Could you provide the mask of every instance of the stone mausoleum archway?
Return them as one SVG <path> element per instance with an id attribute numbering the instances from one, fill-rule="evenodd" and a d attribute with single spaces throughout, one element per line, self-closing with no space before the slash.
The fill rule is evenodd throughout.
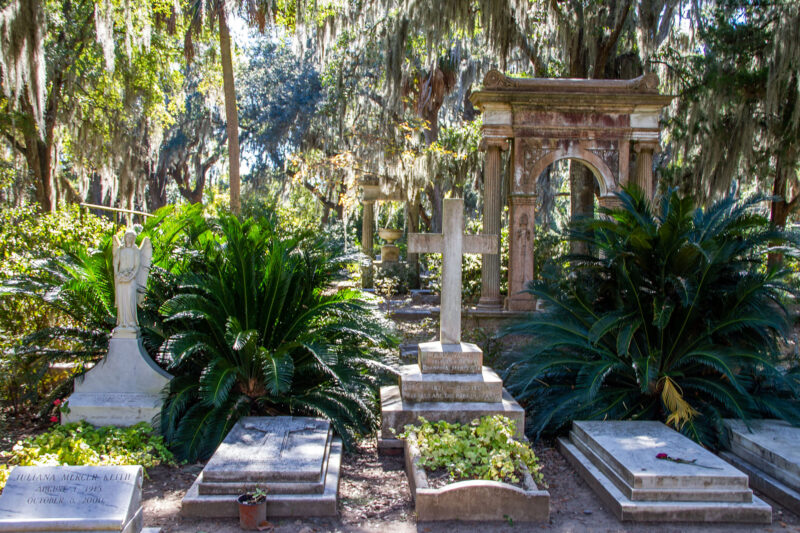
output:
<path id="1" fill-rule="evenodd" d="M 651 198 L 654 190 L 652 166 L 654 152 L 658 149 L 660 112 L 673 98 L 658 93 L 659 79 L 654 73 L 630 80 L 613 80 L 510 78 L 493 69 L 485 76 L 483 90 L 472 94 L 471 101 L 483 112 L 482 147 L 487 152 L 484 170 L 484 233 L 500 235 L 502 205 L 501 152 L 510 149 L 513 172 L 507 193 L 509 209 L 509 248 L 508 297 L 504 305 L 510 311 L 531 310 L 535 303 L 529 295 L 520 292 L 533 277 L 533 241 L 535 233 L 534 209 L 537 177 L 551 164 L 562 159 L 577 159 L 592 171 L 599 186 L 601 206 L 612 207 L 616 201 L 614 194 L 630 181 L 631 150 L 636 153 L 636 166 L 633 179 Z M 483 255 L 482 290 L 479 307 L 489 310 L 502 308 L 503 302 L 500 297 L 500 256 Z"/>

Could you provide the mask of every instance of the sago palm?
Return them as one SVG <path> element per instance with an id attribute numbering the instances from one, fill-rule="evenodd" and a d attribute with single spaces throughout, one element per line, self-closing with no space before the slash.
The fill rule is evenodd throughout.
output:
<path id="1" fill-rule="evenodd" d="M 787 270 L 765 269 L 764 251 L 780 245 L 789 253 L 795 251 L 796 237 L 773 229 L 757 209 L 763 197 L 738 202 L 730 196 L 705 209 L 695 208 L 691 200 L 673 191 L 665 196 L 656 211 L 636 189 L 621 193 L 622 208 L 602 211 L 603 218 L 584 221 L 570 230 L 568 237 L 586 243 L 597 252 L 597 257 L 564 256 L 550 267 L 543 280 L 530 284 L 528 291 L 544 303 L 546 308 L 508 331 L 530 337 L 528 348 L 516 355 L 506 374 L 508 389 L 527 406 L 532 436 L 557 432 L 576 419 L 655 419 L 665 421 L 701 443 L 714 447 L 723 435 L 722 418 L 774 417 L 800 423 L 796 361 L 780 361 L 780 342 L 789 329 L 789 317 L 784 303 L 792 294 L 785 282 Z"/>
<path id="2" fill-rule="evenodd" d="M 347 442 L 355 434 L 370 431 L 375 425 L 374 407 L 377 376 L 371 369 L 385 368 L 377 360 L 376 348 L 390 341 L 389 328 L 374 307 L 361 300 L 358 291 L 330 289 L 333 277 L 342 263 L 321 247 L 319 242 L 303 237 L 282 236 L 266 219 L 241 221 L 231 216 L 223 216 L 215 225 L 216 240 L 209 241 L 205 252 L 206 270 L 183 277 L 179 293 L 163 305 L 161 310 L 174 332 L 161 349 L 172 362 L 170 370 L 175 376 L 162 413 L 162 432 L 178 456 L 189 461 L 210 456 L 239 417 L 248 414 L 311 414 L 327 417 Z"/>

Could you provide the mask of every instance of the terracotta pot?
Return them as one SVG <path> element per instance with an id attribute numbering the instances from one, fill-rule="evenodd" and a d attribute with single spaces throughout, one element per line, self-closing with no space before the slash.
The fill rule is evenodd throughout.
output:
<path id="1" fill-rule="evenodd" d="M 246 530 L 257 530 L 260 525 L 266 521 L 266 496 L 259 502 L 251 502 L 252 494 L 243 494 L 237 498 L 238 503 L 240 528 Z"/>

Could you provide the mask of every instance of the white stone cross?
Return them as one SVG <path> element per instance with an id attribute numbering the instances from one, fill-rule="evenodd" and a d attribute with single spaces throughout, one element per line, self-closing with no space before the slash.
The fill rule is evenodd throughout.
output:
<path id="1" fill-rule="evenodd" d="M 425 234 L 411 233 L 408 237 L 408 253 L 442 253 L 442 282 L 440 316 L 440 343 L 445 344 L 460 344 L 461 337 L 462 255 L 467 253 L 478 254 L 498 254 L 498 235 L 463 235 L 463 198 L 443 199 L 443 232 L 439 234 Z"/>

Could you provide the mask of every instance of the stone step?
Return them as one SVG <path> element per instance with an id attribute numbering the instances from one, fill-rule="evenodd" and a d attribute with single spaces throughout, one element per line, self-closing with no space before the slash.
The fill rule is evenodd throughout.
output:
<path id="1" fill-rule="evenodd" d="M 740 488 L 722 487 L 721 489 L 711 486 L 707 488 L 669 488 L 639 489 L 631 487 L 618 473 L 613 467 L 609 464 L 573 431 L 570 434 L 570 442 L 625 495 L 628 499 L 638 501 L 691 501 L 698 502 L 702 501 L 723 502 L 751 502 L 753 495 L 751 490 L 746 487 Z"/>
<path id="2" fill-rule="evenodd" d="M 783 482 L 731 452 L 721 452 L 720 456 L 737 468 L 746 473 L 749 477 L 751 487 L 784 506 L 796 514 L 800 514 L 800 492 L 785 484 Z"/>
<path id="3" fill-rule="evenodd" d="M 396 321 L 409 322 L 416 322 L 421 321 L 427 318 L 439 317 L 439 308 L 427 308 L 421 307 L 419 308 L 404 308 L 393 310 L 388 313 L 390 318 Z"/>
<path id="4" fill-rule="evenodd" d="M 772 520 L 772 510 L 770 506 L 755 496 L 752 502 L 746 503 L 725 502 L 635 501 L 628 498 L 574 444 L 561 437 L 558 441 L 559 450 L 610 510 L 622 521 L 673 522 L 730 522 L 764 524 L 770 524 Z"/>
<path id="5" fill-rule="evenodd" d="M 482 360 L 482 350 L 475 344 L 463 342 L 459 344 L 443 344 L 439 341 L 419 343 L 418 361 L 420 369 L 423 374 L 481 374 L 483 369 Z"/>
<path id="6" fill-rule="evenodd" d="M 796 490 L 800 490 L 800 427 L 796 428 L 783 421 L 777 420 L 751 420 L 749 429 L 743 421 L 728 419 L 723 422 L 727 430 L 732 452 L 745 460 Z"/>
<path id="7" fill-rule="evenodd" d="M 494 371 L 487 367 L 483 367 L 481 374 L 466 374 L 422 373 L 418 365 L 403 365 L 400 370 L 399 386 L 402 398 L 408 402 L 501 402 L 503 393 L 502 380 Z"/>
<path id="8" fill-rule="evenodd" d="M 324 491 L 320 494 L 267 494 L 267 517 L 321 517 L 337 515 L 337 499 L 342 450 L 341 440 L 337 437 L 332 440 L 325 479 Z M 237 495 L 204 495 L 199 493 L 200 476 L 188 490 L 182 502 L 181 513 L 185 516 L 215 518 L 238 517 L 238 510 Z"/>
<path id="9" fill-rule="evenodd" d="M 800 480 L 790 471 L 782 468 L 770 462 L 761 455 L 753 452 L 734 441 L 730 441 L 730 452 L 759 470 L 766 473 L 779 480 L 784 484 L 796 490 L 800 490 Z"/>
<path id="10" fill-rule="evenodd" d="M 452 423 L 468 423 L 483 416 L 502 415 L 507 417 L 516 423 L 516 438 L 524 439 L 524 421 L 525 413 L 523 409 L 504 388 L 501 402 L 411 402 L 403 400 L 398 386 L 387 386 L 381 388 L 381 414 L 382 418 L 381 439 L 392 439 L 402 432 L 406 424 L 419 424 L 419 416 L 431 421 L 438 421 L 442 420 Z"/>
<path id="11" fill-rule="evenodd" d="M 644 489 L 659 490 L 672 489 L 685 490 L 689 489 L 716 490 L 748 490 L 747 476 L 686 437 L 658 421 L 577 421 L 573 423 L 574 435 L 598 456 L 632 489 Z M 681 464 L 655 458 L 658 453 L 666 453 L 671 457 L 695 460 L 700 466 Z"/>

